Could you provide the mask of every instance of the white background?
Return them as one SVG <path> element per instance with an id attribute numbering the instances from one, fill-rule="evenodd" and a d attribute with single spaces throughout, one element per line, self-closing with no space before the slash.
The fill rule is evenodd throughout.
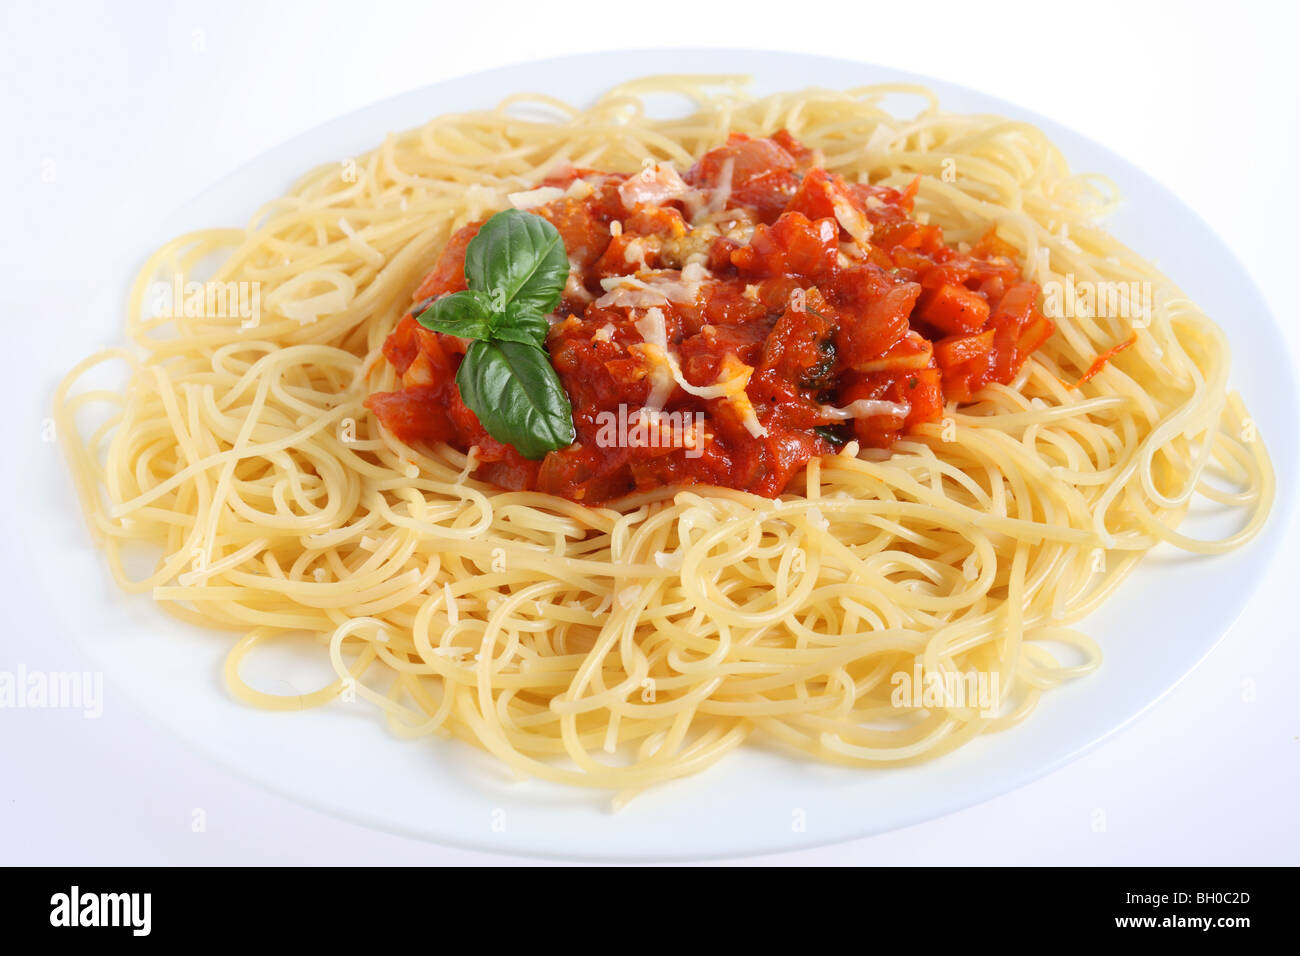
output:
<path id="1" fill-rule="evenodd" d="M 463 73 L 563 53 L 661 44 L 779 48 L 865 60 L 960 83 L 1054 117 L 1155 174 L 1221 234 L 1253 275 L 1286 332 L 1293 368 L 1300 349 L 1294 292 L 1300 127 L 1296 7 L 1282 4 L 1007 4 L 748 3 L 742 17 L 734 4 L 414 3 L 326 2 L 5 4 L 0 11 L 0 302 L 14 362 L 58 331 L 59 313 L 105 282 L 119 286 L 138 264 L 126 256 L 175 208 L 232 169 L 303 130 L 387 96 Z M 1217 650 L 1155 709 L 1090 755 L 1014 793 L 935 821 L 858 842 L 753 861 L 799 864 L 1202 863 L 1300 863 L 1296 794 L 1300 789 L 1300 651 L 1294 581 L 1300 547 L 1294 532 L 1251 604 Z M 500 863 L 511 858 L 442 848 L 365 829 L 295 805 L 200 759 L 122 702 L 93 722 L 69 711 L 0 711 L 0 863 Z M 75 670 L 79 659 L 53 634 L 12 617 L 0 634 L 0 669 Z M 5 414 L 5 470 L 24 455 L 52 453 L 28 422 Z M 206 811 L 206 832 L 190 829 L 195 807 Z M 5 395 L 5 409 L 27 406 L 31 397 Z"/>

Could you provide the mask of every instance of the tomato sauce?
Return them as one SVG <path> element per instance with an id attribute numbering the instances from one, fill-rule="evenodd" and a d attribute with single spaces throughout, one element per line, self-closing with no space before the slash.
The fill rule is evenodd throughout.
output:
<path id="1" fill-rule="evenodd" d="M 449 442 L 462 450 L 477 446 L 478 476 L 507 489 L 533 489 L 592 504 L 664 485 L 712 484 L 775 497 L 813 456 L 833 453 L 847 440 L 884 449 L 917 425 L 941 419 L 946 402 L 968 403 L 987 383 L 1009 383 L 1054 329 L 1038 308 L 1039 287 L 1022 279 L 1014 249 L 990 231 L 969 250 L 948 245 L 939 226 L 917 221 L 912 211 L 918 180 L 905 189 L 851 183 L 819 166 L 817 155 L 782 130 L 768 139 L 735 134 L 681 175 L 668 166 L 649 166 L 636 176 L 570 169 L 543 182 L 552 199 L 529 210 L 551 221 L 564 241 L 572 272 L 546 341 L 551 361 L 572 402 L 577 441 L 534 462 L 490 437 L 461 398 L 453 378 L 468 342 L 425 329 L 414 318 L 436 297 L 464 289 L 465 247 L 483 223 L 472 223 L 455 233 L 414 295 L 416 303 L 384 344 L 384 355 L 401 377 L 401 390 L 370 395 L 366 404 L 392 433 L 405 442 Z M 621 432 L 610 424 L 618 416 L 646 427 Z"/>

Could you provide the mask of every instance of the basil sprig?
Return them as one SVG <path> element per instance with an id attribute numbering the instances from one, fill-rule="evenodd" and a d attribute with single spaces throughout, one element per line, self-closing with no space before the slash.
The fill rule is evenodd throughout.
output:
<path id="1" fill-rule="evenodd" d="M 548 325 L 545 315 L 558 306 L 570 269 L 562 239 L 552 224 L 540 216 L 513 209 L 493 215 L 466 247 L 465 273 L 468 289 L 436 300 L 416 318 L 423 326 L 438 332 L 474 340 L 455 375 L 461 397 L 494 439 L 513 446 L 525 458 L 536 459 L 573 442 L 575 435 L 571 404 L 544 348 Z"/>

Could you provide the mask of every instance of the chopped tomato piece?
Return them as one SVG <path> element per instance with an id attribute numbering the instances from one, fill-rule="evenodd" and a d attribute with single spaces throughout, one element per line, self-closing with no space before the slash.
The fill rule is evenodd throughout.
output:
<path id="1" fill-rule="evenodd" d="M 1054 331 L 1054 324 L 1048 319 L 1040 314 L 1036 314 L 1026 325 L 1019 336 L 1017 343 L 1017 350 L 1019 355 L 1026 357 L 1044 344 Z"/>
<path id="2" fill-rule="evenodd" d="M 910 331 L 877 359 L 859 363 L 858 370 L 865 372 L 891 371 L 896 372 L 913 371 L 930 367 L 933 363 L 934 346 L 932 342 L 915 331 Z"/>
<path id="3" fill-rule="evenodd" d="M 993 315 L 993 322 L 998 323 L 1008 322 L 1014 324 L 1017 328 L 1028 320 L 1037 300 L 1040 290 L 1036 283 L 1025 281 L 1011 286 L 1000 299 Z"/>
<path id="4" fill-rule="evenodd" d="M 483 219 L 469 224 L 454 232 L 440 254 L 433 271 L 428 274 L 415 291 L 413 298 L 417 303 L 427 298 L 465 290 L 464 261 L 467 247 L 487 219 Z"/>
<path id="5" fill-rule="evenodd" d="M 954 368 L 989 353 L 993 346 L 995 331 L 991 329 L 986 331 L 970 335 L 961 335 L 949 336 L 935 343 L 934 350 L 936 360 L 942 369 Z"/>
<path id="6" fill-rule="evenodd" d="M 981 330 L 989 319 L 990 309 L 988 302 L 978 293 L 956 284 L 946 284 L 928 294 L 918 310 L 921 319 L 938 329 L 950 334 L 965 334 Z"/>
<path id="7" fill-rule="evenodd" d="M 372 393 L 365 401 L 365 406 L 375 413 L 387 428 L 402 441 L 407 443 L 449 441 L 455 433 L 447 414 L 440 385 L 405 386 L 401 391 Z"/>
<path id="8" fill-rule="evenodd" d="M 900 342 L 909 331 L 908 321 L 912 308 L 921 292 L 920 286 L 914 283 L 904 283 L 892 287 L 882 295 L 870 301 L 849 320 L 841 323 L 835 339 L 843 368 L 857 370 L 865 369 Z"/>
<path id="9" fill-rule="evenodd" d="M 718 192 L 728 186 L 731 204 L 753 207 L 766 222 L 775 219 L 798 187 L 798 178 L 793 172 L 798 164 L 795 158 L 773 139 L 753 139 L 742 134 L 732 134 L 725 145 L 709 151 L 684 177 L 687 182 L 701 189 Z"/>
<path id="10" fill-rule="evenodd" d="M 750 244 L 732 253 L 731 260 L 742 275 L 754 277 L 787 274 L 816 277 L 828 274 L 835 269 L 838 251 L 838 227 L 832 219 L 809 220 L 803 213 L 795 211 L 782 214 L 772 226 L 757 224 Z"/>
<path id="11" fill-rule="evenodd" d="M 979 239 L 971 250 L 972 255 L 986 259 L 996 257 L 1000 257 L 1012 260 L 1018 256 L 1018 251 L 1015 247 L 998 237 L 996 226 L 991 226 Z"/>
<path id="12" fill-rule="evenodd" d="M 944 398 L 942 386 L 942 373 L 938 368 L 930 367 L 917 370 L 905 378 L 907 386 L 906 396 L 911 407 L 905 422 L 907 429 L 919 424 L 937 421 L 943 417 L 944 409 Z"/>

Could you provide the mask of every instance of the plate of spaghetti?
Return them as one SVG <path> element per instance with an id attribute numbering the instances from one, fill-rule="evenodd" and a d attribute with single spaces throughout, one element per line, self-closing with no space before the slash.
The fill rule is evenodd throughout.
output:
<path id="1" fill-rule="evenodd" d="M 1208 653 L 1241 607 L 1273 546 L 1278 477 L 1294 463 L 1294 399 L 1270 318 L 1244 272 L 1209 229 L 1152 180 L 1064 127 L 967 90 L 850 62 L 784 54 L 698 50 L 582 56 L 502 69 L 397 97 L 300 137 L 234 174 L 179 212 L 133 282 L 126 309 L 77 319 L 101 339 L 125 322 L 125 340 L 65 370 L 53 414 L 67 466 L 31 519 L 59 525 L 60 572 L 86 582 L 84 600 L 56 612 L 119 688 L 194 744 L 258 780 L 329 812 L 451 844 L 567 857 L 670 858 L 784 850 L 879 832 L 989 798 L 1067 761 L 1140 713 Z"/>

